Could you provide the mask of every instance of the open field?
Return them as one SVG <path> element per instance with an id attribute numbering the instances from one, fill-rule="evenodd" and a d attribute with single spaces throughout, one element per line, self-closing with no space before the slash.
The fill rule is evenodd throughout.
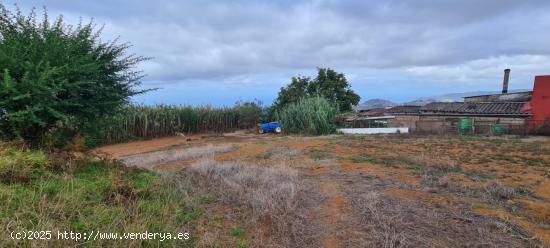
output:
<path id="1" fill-rule="evenodd" d="M 198 246 L 229 247 L 432 247 L 548 247 L 550 243 L 550 140 L 546 138 L 483 138 L 479 137 L 349 136 L 338 135 L 317 137 L 265 136 L 243 133 L 234 133 L 216 136 L 175 137 L 101 147 L 93 151 L 100 155 L 118 159 L 128 164 L 156 171 L 173 180 L 184 182 L 195 191 L 210 198 L 192 236 L 196 238 Z"/>

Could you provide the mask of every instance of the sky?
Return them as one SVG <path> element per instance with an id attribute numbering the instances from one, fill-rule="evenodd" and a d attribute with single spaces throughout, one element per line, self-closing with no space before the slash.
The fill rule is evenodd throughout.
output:
<path id="1" fill-rule="evenodd" d="M 259 100 L 268 106 L 276 97 L 279 89 L 289 83 L 292 76 L 315 76 L 317 67 L 329 67 L 345 74 L 353 89 L 362 99 L 381 98 L 399 102 L 410 101 L 420 97 L 475 91 L 500 91 L 504 68 L 511 68 L 510 89 L 531 89 L 535 75 L 549 75 L 550 69 L 550 1 L 546 0 L 419 0 L 387 1 L 365 0 L 360 1 L 332 0 L 268 0 L 198 1 L 136 0 L 20 0 L 16 4 L 25 12 L 32 7 L 47 8 L 50 16 L 63 15 L 67 22 L 76 23 L 82 18 L 104 26 L 102 40 L 111 40 L 119 37 L 119 41 L 132 43 L 131 53 L 152 58 L 136 67 L 146 74 L 141 87 L 160 89 L 133 98 L 134 103 L 155 104 L 231 105 L 237 101 Z M 14 2 L 2 0 L 3 5 L 13 7 Z"/>

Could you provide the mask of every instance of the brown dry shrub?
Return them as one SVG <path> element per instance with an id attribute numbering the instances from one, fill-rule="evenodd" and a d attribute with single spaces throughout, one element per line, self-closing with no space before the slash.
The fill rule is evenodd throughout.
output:
<path id="1" fill-rule="evenodd" d="M 443 157 L 438 157 L 422 154 L 419 156 L 413 156 L 406 158 L 407 161 L 416 165 L 422 166 L 422 167 L 434 169 L 443 172 L 448 172 L 457 171 L 461 170 L 461 166 L 456 162 L 449 158 Z"/>
<path id="2" fill-rule="evenodd" d="M 504 201 L 512 199 L 518 196 L 518 194 L 517 190 L 513 187 L 502 184 L 497 182 L 498 183 L 492 182 L 494 183 L 489 184 L 484 187 L 484 196 L 490 200 L 497 201 Z"/>
<path id="3" fill-rule="evenodd" d="M 111 205 L 127 205 L 132 203 L 136 201 L 137 199 L 137 194 L 134 188 L 126 184 L 119 184 L 121 183 L 114 185 L 108 193 L 106 199 L 105 198 L 105 203 Z"/>
<path id="4" fill-rule="evenodd" d="M 254 228 L 253 232 L 256 237 L 270 237 L 272 242 L 264 243 L 258 238 L 253 240 L 253 246 L 266 247 L 314 247 L 319 245 L 311 228 L 307 223 L 306 213 L 301 211 L 313 206 L 306 207 L 310 200 L 316 197 L 301 181 L 298 176 L 297 171 L 284 165 L 270 166 L 261 166 L 246 164 L 239 162 L 219 162 L 210 158 L 206 158 L 181 171 L 178 177 L 180 181 L 188 182 L 194 190 L 199 192 L 218 195 L 220 200 L 226 203 L 244 207 L 252 212 L 248 224 Z M 262 230 L 259 226 L 268 227 L 268 230 Z"/>
<path id="5" fill-rule="evenodd" d="M 349 225 L 354 225 L 367 234 L 347 241 L 346 247 L 481 247 L 544 247 L 541 242 L 520 227 L 511 223 L 502 222 L 499 218 L 486 217 L 467 213 L 450 211 L 444 208 L 440 208 L 400 198 L 382 195 L 374 192 L 358 192 L 352 201 L 353 212 L 360 217 L 354 219 Z"/>

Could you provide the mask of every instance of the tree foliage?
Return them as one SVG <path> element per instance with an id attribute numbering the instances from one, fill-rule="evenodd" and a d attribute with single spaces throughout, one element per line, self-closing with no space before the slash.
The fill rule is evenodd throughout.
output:
<path id="1" fill-rule="evenodd" d="M 316 96 L 320 96 L 325 98 L 334 104 L 338 105 L 341 112 L 351 111 L 353 105 L 357 105 L 361 98 L 353 91 L 344 74 L 335 71 L 329 68 L 319 68 L 316 79 L 312 79 L 308 77 L 293 77 L 290 84 L 286 87 L 282 87 L 279 93 L 274 105 L 276 109 L 281 109 L 288 104 L 297 102 L 301 99 Z"/>
<path id="2" fill-rule="evenodd" d="M 93 21 L 83 25 L 82 21 L 75 26 L 65 24 L 61 15 L 52 22 L 44 9 L 43 18 L 37 18 L 34 8 L 28 16 L 23 15 L 18 7 L 14 13 L 0 3 L 0 108 L 4 114 L 0 120 L 0 135 L 5 139 L 23 139 L 34 142 L 41 141 L 48 132 L 57 129 L 81 130 L 93 126 L 95 120 L 111 115 L 128 102 L 131 96 L 144 92 L 136 89 L 142 77 L 141 72 L 134 70 L 135 65 L 147 58 L 126 53 L 130 44 L 114 42 L 104 42 L 100 40 L 101 28 L 97 28 Z"/>

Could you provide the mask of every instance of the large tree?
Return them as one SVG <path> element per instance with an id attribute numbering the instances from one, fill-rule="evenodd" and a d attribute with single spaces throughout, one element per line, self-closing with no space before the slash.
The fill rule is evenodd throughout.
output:
<path id="1" fill-rule="evenodd" d="M 297 102 L 301 98 L 308 96 L 308 89 L 312 83 L 311 79 L 308 77 L 292 77 L 290 84 L 285 87 L 281 87 L 281 88 L 278 94 L 278 97 L 275 102 L 275 106 L 281 107 L 291 103 Z"/>
<path id="2" fill-rule="evenodd" d="M 130 44 L 125 43 L 121 44 L 116 41 L 102 42 L 99 37 L 102 28 L 96 29 L 93 22 L 73 26 L 65 24 L 61 15 L 51 23 L 45 9 L 42 18 L 37 18 L 34 9 L 27 17 L 18 9 L 13 13 L 0 3 L 0 107 L 4 113 L 0 121 L 0 135 L 5 139 L 21 138 L 30 141 L 40 141 L 44 135 L 54 129 L 70 128 L 76 130 L 92 125 L 96 120 L 112 114 L 129 101 L 131 96 L 144 92 L 137 89 L 143 74 L 134 70 L 136 64 L 146 59 L 142 57 L 127 53 Z"/>
<path id="3" fill-rule="evenodd" d="M 341 112 L 351 111 L 353 105 L 357 105 L 360 100 L 360 96 L 353 91 L 344 74 L 336 72 L 335 70 L 328 68 L 319 68 L 318 73 L 316 78 L 312 79 L 308 77 L 293 77 L 290 84 L 280 89 L 278 96 L 274 104 L 275 108 L 281 108 L 290 103 L 296 102 L 303 98 L 314 96 L 322 96 L 333 103 L 338 105 Z"/>

